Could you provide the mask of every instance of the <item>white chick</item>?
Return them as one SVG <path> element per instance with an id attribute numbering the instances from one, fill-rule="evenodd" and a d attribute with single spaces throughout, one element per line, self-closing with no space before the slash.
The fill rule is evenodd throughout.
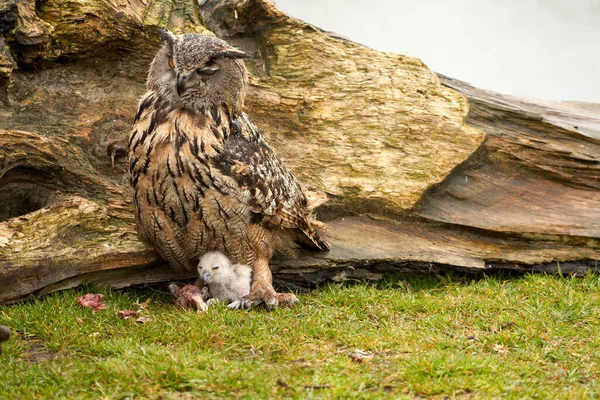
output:
<path id="1" fill-rule="evenodd" d="M 252 269 L 248 265 L 242 264 L 233 264 L 223 253 L 216 251 L 205 253 L 201 258 L 198 267 L 199 278 L 203 280 L 207 285 L 209 289 L 211 297 L 208 302 L 209 305 L 216 300 L 226 302 L 229 309 L 249 308 L 251 304 L 242 298 L 250 292 L 252 277 Z"/>

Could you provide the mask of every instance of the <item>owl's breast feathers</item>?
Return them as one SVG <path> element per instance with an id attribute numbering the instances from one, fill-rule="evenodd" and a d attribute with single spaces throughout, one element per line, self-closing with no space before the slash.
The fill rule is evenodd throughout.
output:
<path id="1" fill-rule="evenodd" d="M 179 260 L 167 260 L 176 264 L 183 264 L 186 258 L 198 256 L 197 252 L 206 247 L 214 247 L 210 242 L 220 238 L 225 241 L 228 235 L 247 228 L 251 224 L 258 224 L 273 231 L 297 231 L 292 235 L 297 242 L 322 250 L 329 250 L 329 245 L 316 230 L 321 225 L 311 217 L 306 198 L 298 182 L 275 153 L 245 113 L 233 119 L 227 107 L 216 107 L 197 114 L 162 101 L 155 92 L 150 91 L 141 100 L 129 141 L 129 161 L 138 228 L 142 236 L 154 242 L 161 254 L 170 251 L 172 246 L 186 254 Z M 161 250 L 156 241 L 166 241 L 159 235 L 168 235 L 166 248 Z"/>

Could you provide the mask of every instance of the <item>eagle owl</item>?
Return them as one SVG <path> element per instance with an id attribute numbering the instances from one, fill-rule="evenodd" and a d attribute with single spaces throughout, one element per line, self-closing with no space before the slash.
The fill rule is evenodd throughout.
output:
<path id="1" fill-rule="evenodd" d="M 292 238 L 294 242 L 325 251 L 330 246 L 320 233 L 321 223 L 312 218 L 306 198 L 297 180 L 278 157 L 243 109 L 248 82 L 248 75 L 243 60 L 247 55 L 221 40 L 200 34 L 175 35 L 168 31 L 161 31 L 164 43 L 151 64 L 147 82 L 147 92 L 140 101 L 129 141 L 129 166 L 137 227 L 141 238 L 150 241 L 173 269 L 195 271 L 200 257 L 208 251 L 221 251 L 236 264 L 245 264 L 251 266 L 253 279 L 250 293 L 244 299 L 249 305 L 263 302 L 269 307 L 294 304 L 299 301 L 291 294 L 279 294 L 274 291 L 269 263 L 275 247 L 285 242 L 282 238 Z"/>

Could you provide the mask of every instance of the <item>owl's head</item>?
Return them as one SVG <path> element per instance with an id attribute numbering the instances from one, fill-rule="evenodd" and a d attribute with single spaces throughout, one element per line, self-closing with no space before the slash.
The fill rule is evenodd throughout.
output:
<path id="1" fill-rule="evenodd" d="M 230 274 L 231 272 L 231 261 L 222 253 L 217 251 L 213 251 L 205 254 L 200 258 L 198 266 L 198 272 L 199 276 L 205 283 L 209 283 L 213 281 L 222 281 L 222 278 Z"/>
<path id="2" fill-rule="evenodd" d="M 223 105 L 229 108 L 234 115 L 239 115 L 242 109 L 248 84 L 248 74 L 242 59 L 249 56 L 222 40 L 201 34 L 185 34 L 177 36 L 166 30 L 161 30 L 161 36 L 164 43 L 151 64 L 147 83 L 148 89 L 159 92 L 163 98 L 169 99 L 176 106 L 190 109 L 196 111 L 206 108 Z"/>

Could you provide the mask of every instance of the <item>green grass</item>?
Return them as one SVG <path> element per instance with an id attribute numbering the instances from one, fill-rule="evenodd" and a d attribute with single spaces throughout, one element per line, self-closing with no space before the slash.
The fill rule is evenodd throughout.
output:
<path id="1" fill-rule="evenodd" d="M 41 398 L 303 398 L 499 398 L 595 398 L 600 391 L 600 276 L 593 274 L 583 278 L 564 278 L 540 275 L 479 277 L 454 275 L 434 277 L 414 276 L 388 279 L 378 284 L 358 283 L 328 285 L 300 297 L 302 305 L 294 309 L 231 311 L 220 305 L 201 315 L 172 306 L 168 295 L 151 289 L 119 291 L 88 287 L 83 290 L 105 293 L 108 310 L 95 312 L 83 308 L 74 300 L 83 292 L 73 290 L 52 294 L 34 302 L 0 307 L 0 324 L 10 325 L 14 334 L 0 357 L 0 399 Z M 143 314 L 152 320 L 144 324 L 116 318 L 115 312 L 152 298 Z M 360 362 L 351 356 L 357 349 L 372 354 L 372 358 Z"/>

